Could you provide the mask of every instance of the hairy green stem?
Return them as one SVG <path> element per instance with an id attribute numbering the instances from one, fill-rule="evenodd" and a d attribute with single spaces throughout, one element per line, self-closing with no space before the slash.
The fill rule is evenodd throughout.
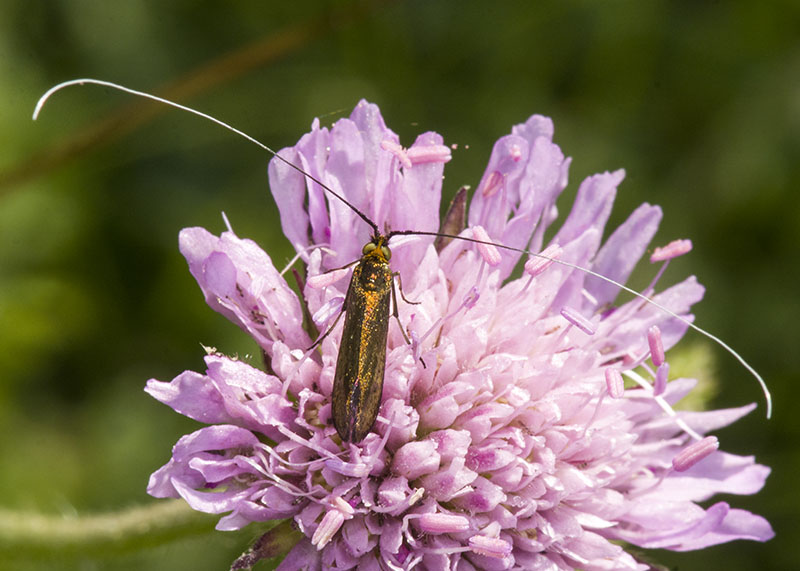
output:
<path id="1" fill-rule="evenodd" d="M 181 538 L 212 532 L 217 518 L 191 510 L 182 500 L 171 500 L 101 515 L 75 516 L 55 516 L 29 512 L 0 509 L 0 558 L 68 556 L 74 555 L 111 556 L 146 547 L 152 547 Z"/>

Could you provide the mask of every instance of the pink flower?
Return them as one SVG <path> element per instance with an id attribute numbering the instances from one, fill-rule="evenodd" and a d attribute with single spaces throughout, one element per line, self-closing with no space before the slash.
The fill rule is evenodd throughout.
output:
<path id="1" fill-rule="evenodd" d="M 281 161 L 273 160 L 268 171 L 284 232 L 307 267 L 307 282 L 299 299 L 260 247 L 227 231 L 219 238 L 198 227 L 182 230 L 179 245 L 209 304 L 251 335 L 265 355 L 265 369 L 215 353 L 206 356 L 206 373 L 184 372 L 169 383 L 149 380 L 146 391 L 181 413 L 209 425 L 179 440 L 168 463 L 151 476 L 148 492 L 157 497 L 182 497 L 196 510 L 223 515 L 217 529 L 236 530 L 254 521 L 291 518 L 304 536 L 278 569 L 646 569 L 624 546 L 692 550 L 736 539 L 768 540 L 774 534 L 764 518 L 719 502 L 705 509 L 698 505 L 718 493 L 751 494 L 760 490 L 770 470 L 749 458 L 726 453 L 706 434 L 745 416 L 754 406 L 704 412 L 677 412 L 671 407 L 695 387 L 695 379 L 668 379 L 665 353 L 685 334 L 686 325 L 637 298 L 615 307 L 618 287 L 564 265 L 529 261 L 521 277 L 510 277 L 522 255 L 453 239 L 438 252 L 431 236 L 396 236 L 392 241 L 392 270 L 400 274 L 406 302 L 398 300 L 400 318 L 390 322 L 382 406 L 373 431 L 357 444 L 342 443 L 331 422 L 331 392 L 342 322 L 310 353 L 314 337 L 303 327 L 306 313 L 323 333 L 334 322 L 346 292 L 342 273 L 322 275 L 358 259 L 371 230 L 351 209 Z M 602 236 L 623 171 L 594 175 L 583 182 L 568 216 L 546 244 L 545 231 L 557 219 L 555 200 L 567 184 L 569 161 L 554 142 L 552 121 L 535 115 L 497 142 L 469 208 L 467 235 L 541 252 L 624 282 L 647 249 L 661 218 L 660 208 L 644 203 L 603 242 Z M 437 231 L 443 169 L 451 154 L 439 135 L 425 132 L 407 150 L 385 125 L 377 107 L 362 101 L 350 116 L 327 130 L 314 121 L 311 132 L 281 155 L 347 198 L 383 229 Z M 684 317 L 704 291 L 692 277 L 650 296 Z M 405 343 L 400 327 L 405 328 L 413 344 Z M 650 356 L 660 373 L 646 365 Z"/>

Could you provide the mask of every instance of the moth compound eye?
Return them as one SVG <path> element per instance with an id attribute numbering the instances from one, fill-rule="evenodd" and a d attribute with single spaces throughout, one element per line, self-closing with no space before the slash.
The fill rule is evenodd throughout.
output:
<path id="1" fill-rule="evenodd" d="M 372 242 L 368 242 L 370 243 L 365 244 L 363 248 L 362 249 L 362 255 L 366 255 L 370 253 L 376 249 L 377 245 Z"/>
<path id="2" fill-rule="evenodd" d="M 387 261 L 391 259 L 391 250 L 386 246 L 381 246 L 381 252 Z"/>

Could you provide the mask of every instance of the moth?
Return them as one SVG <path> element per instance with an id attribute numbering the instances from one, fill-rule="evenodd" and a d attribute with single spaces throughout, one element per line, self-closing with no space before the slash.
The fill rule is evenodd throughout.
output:
<path id="1" fill-rule="evenodd" d="M 183 110 L 211 121 L 249 140 L 321 187 L 324 191 L 350 208 L 372 229 L 372 238 L 363 248 L 361 258 L 356 261 L 342 309 L 345 316 L 332 390 L 332 420 L 341 441 L 356 443 L 364 439 L 375 423 L 381 405 L 386 356 L 386 347 L 390 317 L 398 315 L 393 273 L 390 266 L 391 251 L 388 243 L 394 235 L 417 235 L 436 236 L 438 240 L 457 239 L 522 253 L 575 269 L 610 283 L 656 307 L 710 339 L 736 358 L 758 381 L 766 398 L 768 419 L 771 415 L 772 405 L 770 394 L 762 377 L 734 350 L 719 338 L 642 294 L 593 270 L 546 255 L 496 243 L 482 237 L 471 238 L 446 232 L 451 229 L 445 226 L 445 232 L 404 230 L 382 233 L 375 222 L 353 205 L 346 198 L 269 147 L 243 132 L 218 119 L 196 110 L 162 98 L 113 83 L 94 79 L 76 79 L 56 85 L 46 92 L 37 103 L 33 116 L 35 121 L 48 98 L 58 91 L 72 85 L 94 84 L 112 88 Z M 333 325 L 315 344 L 332 330 Z"/>

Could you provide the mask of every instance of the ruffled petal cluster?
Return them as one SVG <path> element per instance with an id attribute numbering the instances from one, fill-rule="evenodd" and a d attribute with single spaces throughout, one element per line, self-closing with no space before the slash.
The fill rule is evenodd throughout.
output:
<path id="1" fill-rule="evenodd" d="M 556 199 L 567 184 L 570 161 L 554 142 L 551 120 L 535 115 L 497 142 L 470 204 L 464 236 L 547 253 L 570 266 L 531 258 L 520 275 L 521 253 L 456 239 L 437 249 L 431 236 L 402 235 L 392 239 L 392 268 L 403 280 L 398 319 L 390 323 L 383 400 L 373 431 L 360 443 L 342 443 L 331 423 L 331 393 L 342 322 L 313 350 L 305 315 L 321 333 L 333 325 L 344 301 L 347 272 L 330 272 L 358 259 L 371 229 L 349 206 L 279 159 L 270 162 L 270 181 L 285 233 L 306 266 L 306 284 L 298 297 L 260 247 L 227 231 L 218 237 L 198 227 L 181 231 L 180 247 L 209 304 L 251 335 L 266 357 L 262 368 L 210 351 L 204 373 L 186 371 L 168 383 L 150 379 L 145 390 L 174 410 L 207 425 L 179 440 L 168 463 L 151 476 L 148 492 L 157 497 L 183 497 L 194 509 L 222 515 L 217 528 L 232 531 L 255 521 L 291 518 L 305 537 L 288 555 L 279 569 L 647 569 L 624 546 L 690 550 L 737 539 L 768 540 L 773 532 L 764 518 L 710 499 L 717 494 L 755 494 L 770 472 L 751 458 L 725 453 L 706 435 L 739 419 L 754 407 L 691 413 L 673 408 L 697 383 L 692 379 L 669 379 L 664 354 L 683 337 L 687 325 L 638 298 L 616 305 L 619 287 L 572 267 L 577 265 L 624 283 L 648 248 L 661 218 L 660 208 L 645 204 L 602 240 L 623 171 L 598 174 L 583 181 L 568 215 L 556 229 Z M 382 229 L 437 232 L 444 165 L 452 156 L 439 135 L 425 132 L 407 150 L 386 126 L 377 107 L 362 101 L 349 117 L 325 129 L 315 120 L 310 133 L 280 155 L 349 201 Z M 654 283 L 643 293 L 688 320 L 690 307 L 702 298 L 703 289 L 692 276 L 660 292 Z"/>

